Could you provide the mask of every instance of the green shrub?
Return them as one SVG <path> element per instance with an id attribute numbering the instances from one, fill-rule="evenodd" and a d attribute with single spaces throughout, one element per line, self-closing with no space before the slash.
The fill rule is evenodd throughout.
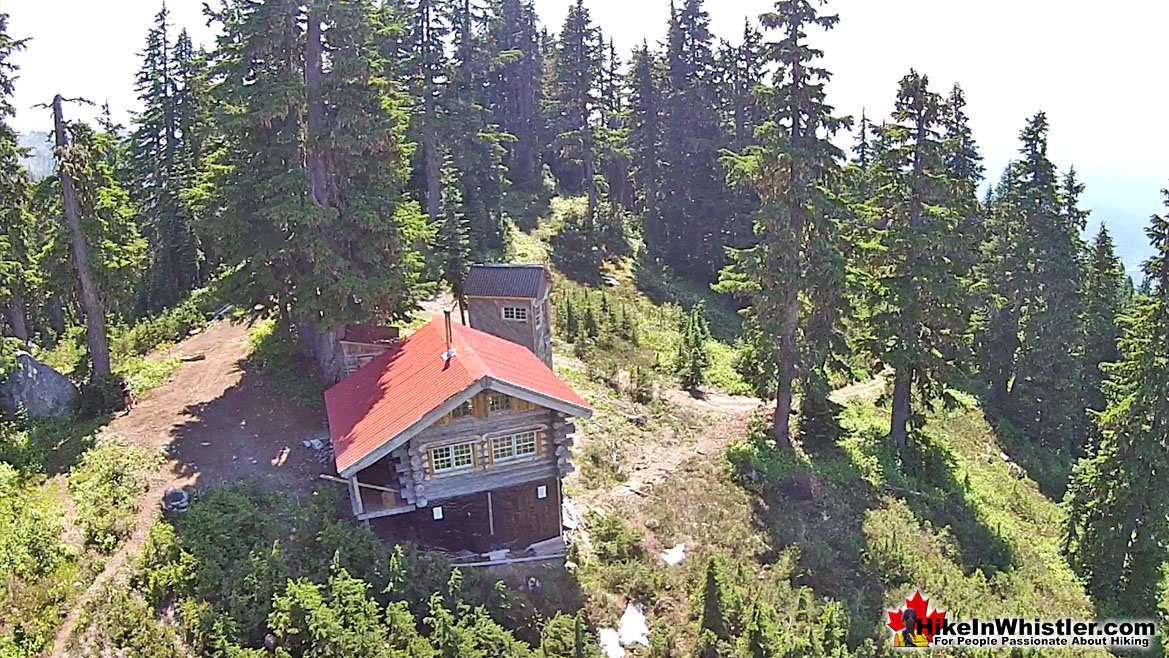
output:
<path id="1" fill-rule="evenodd" d="M 204 329 L 208 323 L 210 315 L 218 303 L 209 289 L 205 288 L 193 292 L 183 301 L 158 315 L 140 320 L 131 327 L 119 326 L 112 331 L 111 350 L 116 357 L 122 357 L 140 355 L 183 340 L 193 332 Z"/>
<path id="2" fill-rule="evenodd" d="M 176 628 L 157 618 L 153 607 L 137 593 L 112 586 L 106 586 L 94 602 L 86 619 L 87 632 L 84 641 L 87 655 L 116 655 L 128 658 L 180 658 L 185 656 Z"/>
<path id="3" fill-rule="evenodd" d="M 113 413 L 122 409 L 124 404 L 123 389 L 123 377 L 115 372 L 91 380 L 82 387 L 78 405 L 78 412 L 82 418 L 92 418 Z"/>
<path id="4" fill-rule="evenodd" d="M 324 404 L 323 397 L 325 387 L 314 365 L 302 356 L 289 333 L 272 318 L 258 321 L 251 329 L 248 336 L 252 351 L 248 362 L 265 375 L 284 395 L 294 398 L 302 405 L 311 409 L 322 409 Z"/>
<path id="5" fill-rule="evenodd" d="M 639 529 L 632 528 L 618 513 L 606 513 L 590 512 L 587 524 L 594 552 L 601 561 L 607 563 L 628 561 L 638 558 L 642 553 L 641 542 L 644 538 L 644 532 Z"/>
<path id="6" fill-rule="evenodd" d="M 150 472 L 160 464 L 161 459 L 141 447 L 128 445 L 119 439 L 108 439 L 87 451 L 69 474 L 68 489 L 76 504 L 76 523 L 82 528 L 85 542 L 108 554 L 133 531 L 135 515 L 140 507 L 140 497 L 146 491 Z"/>
<path id="7" fill-rule="evenodd" d="M 61 529 L 61 511 L 46 495 L 21 480 L 21 475 L 9 464 L 0 462 L 0 573 L 9 574 L 23 580 L 32 580 L 53 572 L 68 558 L 68 550 L 59 540 Z M 7 596 L 7 583 L 0 578 L 0 601 Z"/>

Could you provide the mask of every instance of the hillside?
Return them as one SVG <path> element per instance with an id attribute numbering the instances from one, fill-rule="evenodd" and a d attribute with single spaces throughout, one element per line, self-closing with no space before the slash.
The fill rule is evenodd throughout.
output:
<path id="1" fill-rule="evenodd" d="M 600 320 L 597 338 L 556 336 L 557 370 L 598 409 L 593 419 L 579 423 L 575 473 L 565 483 L 586 524 L 572 545 L 568 572 L 555 563 L 469 571 L 448 605 L 485 605 L 491 618 L 535 645 L 548 642 L 558 614 L 585 610 L 590 631 L 615 627 L 630 601 L 646 606 L 652 655 L 686 654 L 709 643 L 728 655 L 751 634 L 753 609 L 772 617 L 784 645 L 826 655 L 840 650 L 864 656 L 885 651 L 884 611 L 918 587 L 955 614 L 1091 617 L 1092 606 L 1059 554 L 1062 511 L 1029 478 L 1012 476 L 999 442 L 972 397 L 957 394 L 964 408 L 932 411 L 922 444 L 900 458 L 884 436 L 888 413 L 876 403 L 886 387 L 880 377 L 839 389 L 840 427 L 835 436 L 804 433 L 794 456 L 775 451 L 760 428 L 767 410 L 759 400 L 710 385 L 689 393 L 678 389 L 672 366 L 685 306 L 702 298 L 717 310 L 721 301 L 693 286 L 667 287 L 669 273 L 658 269 L 652 279 L 626 256 L 603 264 L 597 284 L 555 269 L 558 299 L 605 299 L 617 320 Z M 317 484 L 299 448 L 277 467 L 280 436 L 320 430 L 296 424 L 289 409 L 280 413 L 289 427 L 266 434 L 231 434 L 229 426 L 269 428 L 263 391 L 288 391 L 242 340 L 241 328 L 221 324 L 150 359 L 200 350 L 207 359 L 182 366 L 129 415 L 79 438 L 80 463 L 94 466 L 129 499 L 123 508 L 99 512 L 109 526 L 81 520 L 104 508 L 79 483 L 85 468 L 76 465 L 67 480 L 45 479 L 38 505 L 77 508 L 37 535 L 63 556 L 57 567 L 7 593 L 11 614 L 27 615 L 37 588 L 77 579 L 72 591 L 47 609 L 34 636 L 27 622 L 7 627 L 2 642 L 36 655 L 48 648 L 52 630 L 66 624 L 55 655 L 120 647 L 146 657 L 160 641 L 184 656 L 219 642 L 256 648 L 264 643 L 285 575 L 337 587 L 336 553 L 347 574 L 364 580 L 371 601 L 401 601 L 420 619 L 430 613 L 425 599 L 450 577 L 448 565 L 410 552 L 402 558 L 344 517 L 339 487 Z M 517 260 L 557 259 L 552 247 L 565 200 L 532 231 L 515 233 Z M 713 557 L 724 602 L 728 635 L 716 640 L 700 632 L 703 584 Z M 162 489 L 193 481 L 201 491 L 188 514 L 152 525 L 154 504 Z M 731 366 L 736 349 L 711 337 L 713 378 L 742 388 Z M 242 453 L 244 460 L 208 461 L 211 441 L 246 442 L 273 470 Z M 132 460 L 111 463 L 99 451 L 130 442 Z M 159 469 L 157 438 L 170 434 L 172 463 Z M 386 589 L 398 573 L 421 582 L 395 594 Z M 659 554 L 683 543 L 685 560 L 669 567 Z M 513 585 L 508 604 L 491 592 L 496 578 Z M 212 379 L 208 372 L 236 363 L 249 365 Z M 237 630 L 197 630 L 215 618 Z M 619 335 L 627 317 L 636 326 L 634 341 Z M 307 508 L 287 492 L 312 489 Z M 173 430 L 166 430 L 164 409 L 175 409 Z M 86 536 L 112 526 L 96 546 Z M 636 386 L 630 371 L 642 368 L 644 384 Z M 272 347 L 263 347 L 269 358 L 288 359 Z"/>
<path id="2" fill-rule="evenodd" d="M 900 456 L 888 440 L 883 377 L 840 388 L 840 427 L 834 432 L 803 432 L 795 457 L 776 452 L 763 430 L 767 411 L 749 398 L 730 398 L 740 404 L 702 408 L 702 397 L 667 392 L 648 403 L 637 403 L 607 376 L 588 376 L 597 369 L 591 363 L 561 359 L 558 369 L 587 392 L 599 411 L 592 421 L 580 422 L 579 471 L 568 479 L 569 489 L 589 518 L 586 543 L 578 548 L 576 579 L 595 625 L 615 628 L 628 602 L 645 604 L 652 632 L 651 654 L 667 655 L 671 645 L 683 656 L 703 641 L 696 627 L 703 605 L 701 590 L 710 557 L 719 561 L 734 637 L 743 638 L 750 623 L 750 607 L 757 603 L 775 617 L 789 639 L 832 636 L 831 624 L 847 627 L 848 647 L 859 652 L 884 651 L 888 641 L 885 610 L 898 607 L 918 588 L 958 616 L 1006 614 L 1047 617 L 1092 618 L 1093 606 L 1059 552 L 1064 511 L 1027 476 L 1003 458 L 1012 448 L 999 440 L 974 397 L 955 392 L 961 408 L 931 410 L 922 441 Z M 649 317 L 670 311 L 652 300 L 663 298 L 658 278 L 642 288 L 628 259 L 601 268 L 612 286 L 605 291 Z M 517 239 L 520 260 L 543 256 L 557 227 L 555 218 Z M 667 566 L 659 553 L 684 543 L 686 558 L 679 566 Z M 691 304 L 703 294 L 687 287 L 678 297 Z M 598 291 L 568 280 L 568 290 Z M 559 352 L 576 348 L 561 342 Z"/>

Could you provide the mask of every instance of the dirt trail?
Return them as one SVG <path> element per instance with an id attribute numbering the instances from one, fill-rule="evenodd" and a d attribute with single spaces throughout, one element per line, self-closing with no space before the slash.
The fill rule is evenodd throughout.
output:
<path id="1" fill-rule="evenodd" d="M 221 322 L 167 351 L 165 355 L 204 355 L 204 359 L 183 363 L 166 383 L 150 392 L 130 413 L 115 418 L 105 432 L 122 436 L 127 442 L 163 452 L 168 458 L 166 466 L 152 478 L 130 537 L 108 560 L 91 585 L 76 599 L 55 638 L 50 657 L 61 658 L 67 653 L 80 614 L 104 585 L 127 576 L 129 570 L 123 568 L 138 554 L 152 524 L 160 514 L 159 500 L 171 488 L 216 486 L 252 481 L 299 496 L 308 494 L 317 473 L 328 469 L 315 454 L 299 444 L 302 439 L 327 434 L 323 414 L 302 407 L 271 390 L 259 376 L 242 368 L 250 350 L 246 325 Z"/>
<path id="2" fill-rule="evenodd" d="M 892 370 L 886 370 L 879 373 L 870 379 L 848 385 L 835 390 L 829 395 L 830 400 L 838 404 L 843 404 L 853 400 L 862 399 L 875 399 L 884 391 L 888 377 L 892 375 Z"/>
<path id="3" fill-rule="evenodd" d="M 751 415 L 765 403 L 757 398 L 746 396 L 735 396 L 715 391 L 701 391 L 696 394 L 676 389 L 668 389 L 661 394 L 664 399 L 678 407 L 706 413 L 714 420 L 713 424 L 699 433 L 692 442 L 679 443 L 673 430 L 640 436 L 637 441 L 631 441 L 624 459 L 632 470 L 626 481 L 608 489 L 589 492 L 582 496 L 580 502 L 587 507 L 605 506 L 633 496 L 652 496 L 654 487 L 682 468 L 692 459 L 699 456 L 721 454 L 732 441 L 744 435 Z M 874 399 L 884 390 L 888 373 L 880 373 L 873 378 L 836 389 L 829 397 L 840 405 L 858 399 Z"/>

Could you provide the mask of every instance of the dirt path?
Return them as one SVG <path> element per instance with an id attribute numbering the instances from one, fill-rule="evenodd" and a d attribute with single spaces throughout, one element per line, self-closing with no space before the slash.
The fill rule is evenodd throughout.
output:
<path id="1" fill-rule="evenodd" d="M 886 385 L 887 377 L 892 375 L 892 370 L 886 370 L 879 373 L 870 379 L 848 385 L 835 390 L 829 395 L 830 400 L 838 404 L 844 404 L 852 400 L 865 399 L 874 399 L 881 395 Z"/>
<path id="2" fill-rule="evenodd" d="M 105 432 L 122 436 L 127 442 L 163 452 L 168 458 L 166 466 L 152 478 L 130 537 L 108 560 L 91 585 L 75 600 L 54 641 L 51 658 L 63 658 L 68 650 L 81 612 L 105 585 L 127 576 L 129 570 L 123 569 L 139 552 L 150 528 L 160 514 L 159 500 L 171 488 L 216 486 L 253 481 L 300 497 L 309 494 L 317 473 L 328 469 L 316 454 L 302 446 L 300 440 L 327 434 L 323 414 L 304 408 L 273 391 L 260 376 L 244 368 L 249 349 L 246 325 L 221 322 L 172 348 L 167 354 L 193 355 L 202 353 L 205 359 L 183 363 L 166 383 L 150 393 L 129 413 L 111 421 Z"/>
<path id="3" fill-rule="evenodd" d="M 609 488 L 585 493 L 580 501 L 584 507 L 607 506 L 632 496 L 653 496 L 655 487 L 696 457 L 721 454 L 732 441 L 744 435 L 751 416 L 765 402 L 755 397 L 730 395 L 716 391 L 703 391 L 692 393 L 676 389 L 667 389 L 661 396 L 676 407 L 704 413 L 715 422 L 709 427 L 701 430 L 692 441 L 679 441 L 675 432 L 671 430 L 640 436 L 629 444 L 625 459 L 632 472 L 624 482 Z M 868 380 L 857 382 L 833 391 L 830 399 L 839 404 L 844 404 L 852 400 L 876 398 L 885 389 L 887 373 L 883 372 Z"/>

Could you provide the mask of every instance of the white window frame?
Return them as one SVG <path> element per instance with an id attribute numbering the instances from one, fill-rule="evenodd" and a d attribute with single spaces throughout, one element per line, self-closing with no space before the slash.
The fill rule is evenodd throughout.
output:
<path id="1" fill-rule="evenodd" d="M 435 476 L 454 474 L 473 470 L 476 464 L 475 453 L 478 442 L 471 440 L 431 447 L 427 450 L 432 472 Z M 467 449 L 466 456 L 470 461 L 464 464 L 456 463 L 455 449 L 464 447 Z M 444 467 L 439 466 L 439 459 L 449 460 L 451 465 Z M 447 456 L 440 456 L 440 453 L 446 453 Z"/>
<path id="2" fill-rule="evenodd" d="M 503 320 L 513 322 L 527 323 L 529 320 L 529 309 L 525 306 L 503 306 L 501 309 L 501 316 Z M 511 317 L 509 317 L 509 310 L 511 313 Z"/>
<path id="3" fill-rule="evenodd" d="M 536 457 L 539 453 L 540 429 L 529 429 L 490 438 L 490 447 L 492 459 L 492 463 L 505 463 L 525 460 Z M 525 443 L 530 435 L 531 439 L 531 450 L 521 453 L 518 450 L 520 438 L 524 437 Z M 506 452 L 501 457 L 496 443 L 502 444 L 498 448 L 505 448 Z"/>
<path id="4" fill-rule="evenodd" d="M 510 397 L 505 394 L 493 391 L 487 393 L 488 399 L 488 414 L 500 411 L 505 411 L 510 409 Z M 492 406 L 498 399 L 501 405 L 494 409 Z"/>

